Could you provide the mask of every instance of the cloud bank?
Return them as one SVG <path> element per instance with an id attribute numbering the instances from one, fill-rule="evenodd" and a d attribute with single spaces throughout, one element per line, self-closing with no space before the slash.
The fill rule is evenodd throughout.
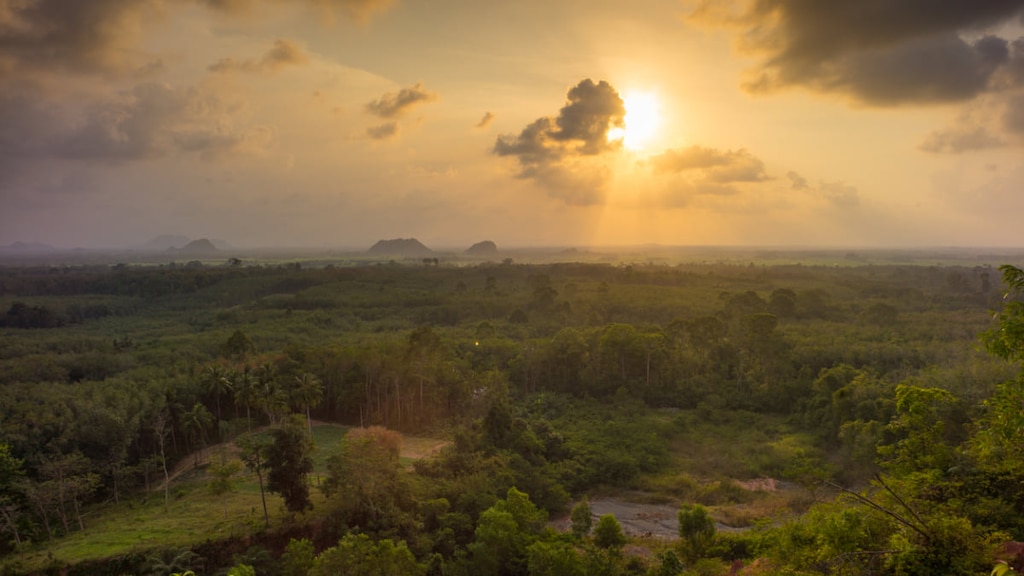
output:
<path id="1" fill-rule="evenodd" d="M 856 0 L 706 0 L 691 14 L 692 21 L 737 27 L 739 49 L 760 59 L 741 85 L 748 93 L 768 94 L 795 87 L 845 98 L 860 105 L 880 107 L 969 103 L 970 107 L 954 125 L 928 135 L 919 147 L 928 152 L 958 152 L 1024 143 L 1024 131 L 1016 121 L 1017 104 L 1024 93 L 1024 39 L 1000 37 L 1001 25 L 1024 22 L 1024 4 L 1019 0 Z M 998 120 L 978 122 L 979 115 Z"/>

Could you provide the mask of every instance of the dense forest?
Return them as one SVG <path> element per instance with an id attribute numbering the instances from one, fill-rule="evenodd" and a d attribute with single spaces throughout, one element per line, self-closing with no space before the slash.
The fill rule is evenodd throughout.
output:
<path id="1" fill-rule="evenodd" d="M 1024 539 L 1024 273 L 1012 266 L 743 264 L 449 263 L 437 259 L 352 265 L 252 264 L 234 259 L 226 263 L 0 268 L 0 573 L 264 575 L 393 574 L 469 575 L 982 574 L 1010 571 L 1016 542 Z M 613 514 L 597 514 L 597 502 L 612 499 L 672 508 L 673 535 L 634 533 Z M 429 438 L 440 448 L 409 456 L 408 447 Z"/>

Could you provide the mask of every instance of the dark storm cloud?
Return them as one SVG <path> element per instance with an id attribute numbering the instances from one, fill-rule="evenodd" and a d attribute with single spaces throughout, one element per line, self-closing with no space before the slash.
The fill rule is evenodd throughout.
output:
<path id="1" fill-rule="evenodd" d="M 4 3 L 4 9 L 0 9 L 0 60 L 6 59 L 17 68 L 53 68 L 66 71 L 103 71 L 131 67 L 131 49 L 137 36 L 141 15 L 146 3 L 139 0 L 37 0 L 28 2 Z"/>
<path id="2" fill-rule="evenodd" d="M 18 159 L 62 158 L 89 161 L 116 161 L 148 159 L 175 151 L 196 153 L 209 159 L 234 150 L 263 146 L 269 138 L 267 130 L 244 128 L 234 121 L 228 104 L 211 89 L 183 88 L 142 80 L 154 80 L 164 72 L 163 60 L 156 54 L 148 53 L 142 42 L 149 27 L 161 26 L 164 7 L 183 8 L 198 4 L 231 17 L 236 13 L 287 1 L 279 0 L 0 0 L 0 170 L 7 178 L 27 165 Z M 280 40 L 258 60 L 224 60 L 210 67 L 217 71 L 268 72 L 307 61 L 305 50 L 289 40 Z M 372 0 L 303 0 L 299 3 L 319 15 L 336 12 L 361 19 L 391 2 Z"/>
<path id="3" fill-rule="evenodd" d="M 721 184 L 739 182 L 756 182 L 768 179 L 763 162 L 744 149 L 723 151 L 695 145 L 679 150 L 668 150 L 652 159 L 653 172 L 663 174 L 698 171 L 703 182 Z"/>
<path id="4" fill-rule="evenodd" d="M 962 108 L 953 123 L 947 127 L 929 134 L 920 145 L 921 150 L 933 153 L 961 153 L 1014 145 L 1024 145 L 1024 39 L 1018 39 L 1008 44 L 1006 62 L 992 78 L 990 89 Z"/>
<path id="5" fill-rule="evenodd" d="M 366 129 L 366 133 L 370 138 L 379 140 L 392 138 L 398 134 L 399 127 L 398 122 L 393 121 L 370 127 Z"/>
<path id="6" fill-rule="evenodd" d="M 1024 137 L 1024 94 L 1015 94 L 1008 102 L 1002 118 L 1002 122 L 1006 131 L 1020 137 Z"/>
<path id="7" fill-rule="evenodd" d="M 1007 40 L 983 33 L 986 28 L 1020 17 L 1024 9 L 1022 0 L 856 0 L 750 0 L 739 16 L 725 19 L 744 28 L 741 43 L 744 48 L 765 55 L 758 73 L 745 87 L 752 91 L 771 91 L 790 86 L 800 86 L 823 92 L 846 94 L 863 103 L 878 105 L 951 102 L 967 100 L 987 90 L 998 71 L 1010 63 Z M 730 0 L 708 0 L 695 14 L 695 18 L 715 19 L 723 5 L 736 5 Z"/>
<path id="8" fill-rule="evenodd" d="M 385 10 L 393 4 L 392 0 L 303 0 L 306 4 L 333 12 L 338 11 L 351 18 L 361 20 L 366 18 L 376 12 Z M 274 1 L 281 3 L 288 0 L 198 0 L 198 3 L 214 9 L 226 12 L 240 12 L 251 10 L 259 4 Z"/>
<path id="9" fill-rule="evenodd" d="M 608 139 L 608 131 L 614 127 L 624 127 L 625 107 L 623 101 L 615 89 L 604 80 L 595 85 L 592 80 L 586 79 L 570 90 L 567 95 L 569 103 L 561 109 L 555 121 L 558 129 L 549 133 L 550 137 L 559 141 L 579 142 L 580 146 L 576 150 L 583 154 L 595 154 L 608 150 L 612 146 Z"/>
<path id="10" fill-rule="evenodd" d="M 552 195 L 575 205 L 597 204 L 604 200 L 601 191 L 607 172 L 579 165 L 587 158 L 618 149 L 622 142 L 608 140 L 609 129 L 624 127 L 625 108 L 623 101 L 615 89 L 605 81 L 595 82 L 586 78 L 568 91 L 567 102 L 556 117 L 541 117 L 524 127 L 518 135 L 505 134 L 498 137 L 492 150 L 495 155 L 516 157 L 520 167 L 519 177 L 533 179 L 547 188 Z"/>
<path id="11" fill-rule="evenodd" d="M 410 87 L 401 89 L 398 93 L 388 93 L 366 104 L 366 111 L 381 118 L 390 119 L 399 117 L 413 107 L 419 104 L 431 102 L 437 100 L 438 95 L 426 89 L 420 82 Z"/>
<path id="12" fill-rule="evenodd" d="M 272 3 L 281 3 L 285 0 L 167 0 L 163 2 L 148 0 L 35 0 L 10 2 L 6 0 L 0 3 L 0 70 L 6 65 L 23 72 L 43 69 L 80 72 L 120 72 L 137 68 L 150 60 L 137 45 L 143 25 L 157 21 L 161 7 L 165 4 L 184 6 L 196 2 L 223 13 L 230 14 Z M 385 8 L 391 4 L 390 0 L 303 0 L 308 7 L 324 11 L 330 16 L 339 12 L 353 19 L 364 20 L 374 12 Z"/>
<path id="13" fill-rule="evenodd" d="M 232 58 L 225 58 L 208 67 L 210 71 L 219 73 L 240 72 L 258 73 L 275 72 L 286 66 L 293 65 L 297 66 L 307 63 L 309 58 L 303 48 L 294 42 L 286 39 L 275 40 L 273 47 L 258 60 L 249 60 L 239 61 Z"/>
<path id="14" fill-rule="evenodd" d="M 59 107 L 35 97 L 31 92 L 12 89 L 7 91 L 0 91 L 0 189 L 17 178 L 35 158 L 49 154 L 48 145 L 61 129 L 61 111 Z"/>

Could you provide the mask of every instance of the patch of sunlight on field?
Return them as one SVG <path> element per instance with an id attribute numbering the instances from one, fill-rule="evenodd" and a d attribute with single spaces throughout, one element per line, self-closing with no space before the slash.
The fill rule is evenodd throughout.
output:
<path id="1" fill-rule="evenodd" d="M 69 536 L 58 538 L 48 545 L 43 541 L 40 546 L 16 559 L 27 569 L 38 569 L 51 562 L 50 557 L 59 561 L 81 561 L 131 553 L 142 553 L 157 547 L 182 546 L 210 539 L 224 538 L 253 532 L 263 527 L 263 517 L 258 485 L 254 474 L 241 477 L 234 492 L 216 497 L 208 491 L 204 474 L 199 474 L 197 479 L 172 486 L 169 503 L 165 513 L 163 493 L 159 491 L 88 509 L 84 517 L 86 531 L 72 532 Z M 267 493 L 267 504 L 271 525 L 279 523 L 286 514 L 281 497 Z M 315 501 L 319 493 L 313 493 Z"/>
<path id="2" fill-rule="evenodd" d="M 133 553 L 144 554 L 153 549 L 180 546 L 252 533 L 263 528 L 264 522 L 259 486 L 256 475 L 246 470 L 239 474 L 233 492 L 217 496 L 209 493 L 207 471 L 202 467 L 197 470 L 189 469 L 171 483 L 169 504 L 165 512 L 163 492 L 159 490 L 123 498 L 119 504 L 110 503 L 88 507 L 83 515 L 86 530 L 59 537 L 52 542 L 39 542 L 22 553 L 8 557 L 3 560 L 19 564 L 21 570 L 38 571 L 54 563 L 78 562 Z M 310 495 L 314 505 L 313 515 L 318 512 L 325 500 L 317 486 L 326 472 L 326 460 L 351 428 L 338 425 L 320 423 L 313 426 L 315 449 Z M 447 441 L 429 438 L 403 437 L 402 462 L 407 465 L 440 449 Z M 279 525 L 288 515 L 280 496 L 267 492 L 266 498 L 271 527 Z M 212 454 L 218 447 L 209 447 L 206 454 Z"/>

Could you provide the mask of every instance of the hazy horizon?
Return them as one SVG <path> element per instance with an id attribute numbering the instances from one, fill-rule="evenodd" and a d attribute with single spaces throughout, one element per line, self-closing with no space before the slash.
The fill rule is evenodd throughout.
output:
<path id="1" fill-rule="evenodd" d="M 1019 223 L 1024 200 L 1024 3 L 935 0 L 926 7 L 909 0 L 842 1 L 660 0 L 599 4 L 577 0 L 482 3 L 469 0 L 120 0 L 116 2 L 34 0 L 0 4 L 0 246 L 33 241 L 64 249 L 128 249 L 164 234 L 225 240 L 238 248 L 366 249 L 379 239 L 415 238 L 435 250 L 492 240 L 502 247 L 752 246 L 839 249 L 964 247 L 1011 248 L 1024 245 Z"/>

